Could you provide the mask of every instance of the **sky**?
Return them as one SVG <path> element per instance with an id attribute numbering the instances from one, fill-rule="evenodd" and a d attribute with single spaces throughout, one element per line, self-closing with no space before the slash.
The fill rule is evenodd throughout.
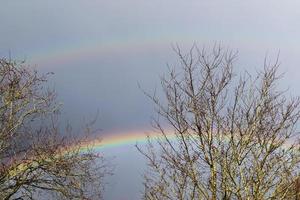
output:
<path id="1" fill-rule="evenodd" d="M 16 0 L 1 0 L 0 15 L 0 56 L 10 56 L 15 59 L 25 59 L 28 64 L 42 72 L 55 72 L 54 76 L 50 78 L 50 84 L 57 90 L 59 101 L 63 102 L 63 117 L 76 127 L 85 119 L 91 118 L 99 111 L 98 121 L 96 126 L 102 130 L 99 134 L 104 137 L 108 134 L 136 131 L 140 129 L 141 134 L 150 127 L 150 118 L 154 114 L 153 105 L 143 94 L 138 84 L 145 90 L 150 92 L 159 87 L 159 78 L 167 69 L 166 64 L 176 65 L 177 59 L 172 49 L 172 45 L 180 45 L 183 49 L 187 49 L 195 42 L 200 46 L 211 47 L 214 43 L 219 43 L 227 48 L 238 50 L 238 58 L 235 64 L 236 70 L 245 69 L 251 72 L 261 69 L 265 55 L 272 60 L 280 51 L 281 72 L 285 72 L 282 85 L 290 88 L 290 92 L 294 95 L 300 95 L 298 75 L 300 71 L 299 65 L 300 61 L 300 13 L 299 8 L 300 2 L 296 0 L 255 0 L 249 1 L 225 0 L 118 0 L 105 1 L 101 0 L 28 0 L 24 1 Z M 145 166 L 144 160 L 136 151 L 132 143 L 115 147 L 110 147 L 103 150 L 109 157 L 113 157 L 116 164 L 115 175 L 111 177 L 105 195 L 105 199 L 112 200 L 132 200 L 139 199 L 142 191 L 142 180 L 141 175 Z"/>

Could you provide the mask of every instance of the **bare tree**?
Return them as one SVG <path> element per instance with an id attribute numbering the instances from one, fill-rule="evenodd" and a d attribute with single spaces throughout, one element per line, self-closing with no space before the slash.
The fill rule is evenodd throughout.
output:
<path id="1" fill-rule="evenodd" d="M 86 144 L 88 138 L 85 135 L 80 138 L 62 132 L 58 124 L 58 115 L 59 106 L 55 99 L 55 91 L 47 89 L 45 82 L 47 81 L 48 74 L 40 76 L 37 72 L 26 66 L 24 62 L 17 62 L 3 58 L 0 61 L 0 169 L 0 199 L 49 199 L 50 197 L 54 199 L 97 199 L 101 198 L 103 187 L 103 176 L 109 171 L 106 165 L 103 161 L 103 156 L 95 153 L 90 145 L 82 151 L 82 146 Z"/>
<path id="2" fill-rule="evenodd" d="M 149 167 L 144 180 L 145 189 L 144 199 L 149 200 L 178 199 L 205 199 L 209 200 L 224 199 L 253 199 L 257 200 L 270 199 L 299 199 L 299 181 L 298 177 L 300 164 L 299 149 L 299 136 L 296 127 L 300 115 L 299 110 L 299 98 L 287 98 L 286 91 L 279 91 L 277 83 L 281 77 L 276 73 L 279 65 L 278 60 L 272 65 L 266 60 L 262 71 L 253 76 L 246 72 L 238 76 L 233 71 L 233 67 L 236 53 L 216 47 L 209 51 L 194 46 L 187 54 L 183 54 L 179 48 L 174 48 L 180 60 L 180 70 L 171 69 L 167 75 L 161 79 L 162 87 L 167 101 L 162 101 L 155 95 L 146 94 L 154 101 L 159 117 L 153 121 L 155 129 L 160 133 L 160 137 L 154 139 L 149 137 L 147 148 L 136 147 L 147 158 Z"/>

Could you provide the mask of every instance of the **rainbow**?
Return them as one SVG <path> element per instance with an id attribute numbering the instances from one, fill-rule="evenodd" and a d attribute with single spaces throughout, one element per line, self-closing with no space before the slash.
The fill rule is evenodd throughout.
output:
<path id="1" fill-rule="evenodd" d="M 162 134 L 158 132 L 150 131 L 152 132 L 142 131 L 128 131 L 130 132 L 120 133 L 122 132 L 106 135 L 100 139 L 95 139 L 78 144 L 72 145 L 58 149 L 57 156 L 67 155 L 75 152 L 80 153 L 86 153 L 92 151 L 96 152 L 104 149 L 105 148 L 113 147 L 117 147 L 125 145 L 129 145 L 137 143 L 141 144 L 146 142 L 149 138 L 156 139 L 163 138 Z M 15 176 L 21 171 L 27 170 L 29 167 L 37 165 L 37 164 L 30 156 L 24 160 L 21 158 L 16 157 L 9 161 L 5 167 L 10 168 L 9 172 L 9 176 Z M 166 131 L 166 135 L 170 140 L 176 137 L 171 131 Z M 13 163 L 16 161 L 22 161 L 20 162 Z"/>
<path id="2" fill-rule="evenodd" d="M 82 152 L 83 152 L 88 149 L 93 149 L 91 150 L 99 151 L 108 148 L 118 147 L 122 146 L 138 144 L 144 144 L 149 140 L 147 139 L 155 140 L 164 139 L 164 135 L 160 132 L 157 130 L 155 131 L 137 130 L 134 131 L 122 132 L 115 133 L 117 132 L 107 133 L 105 133 L 103 137 L 99 139 L 92 140 L 88 142 L 83 144 L 80 148 Z M 165 136 L 169 139 L 171 140 L 175 140 L 177 136 L 176 136 L 172 130 L 173 129 L 167 128 L 169 129 L 164 129 Z M 293 141 L 291 140 L 285 143 L 280 147 L 283 149 L 289 149 L 293 143 Z M 230 139 L 228 135 L 224 135 L 223 139 L 228 142 Z M 75 146 L 76 149 L 79 146 Z"/>
<path id="3" fill-rule="evenodd" d="M 177 43 L 181 45 L 189 44 L 187 45 L 190 46 L 195 42 L 195 38 L 199 37 L 197 34 L 193 35 L 188 35 L 181 33 L 172 36 L 166 33 L 165 34 L 155 35 L 150 37 L 140 36 L 128 38 L 118 37 L 120 38 L 107 38 L 105 41 L 100 39 L 94 40 L 75 41 L 74 43 L 70 44 L 62 44 L 59 46 L 48 46 L 47 49 L 37 49 L 31 52 L 30 55 L 29 60 L 35 64 L 39 67 L 45 67 L 43 66 L 54 68 L 59 64 L 60 65 L 69 62 L 76 62 L 81 59 L 86 60 L 92 58 L 96 58 L 103 55 L 118 55 L 119 52 L 123 55 L 132 52 L 144 50 L 149 50 L 166 49 L 171 50 L 171 46 Z M 209 37 L 205 35 L 201 37 L 201 41 L 208 41 Z"/>
<path id="4" fill-rule="evenodd" d="M 168 139 L 172 140 L 176 139 L 176 135 L 174 133 L 171 129 L 164 129 L 165 136 L 163 136 L 161 132 L 155 131 L 133 131 L 122 133 L 105 135 L 101 140 L 97 139 L 82 143 L 78 147 L 78 144 L 61 149 L 57 155 L 63 155 L 75 152 L 79 152 L 84 153 L 91 151 L 89 150 L 96 151 L 100 151 L 107 148 L 118 147 L 128 145 L 138 144 L 142 144 L 147 142 L 149 138 L 155 140 L 162 139 L 166 136 Z M 16 167 L 9 171 L 9 176 L 13 176 L 17 174 L 19 170 L 25 170 L 31 165 L 35 165 L 28 159 L 18 163 Z M 293 143 L 291 141 L 286 143 L 281 146 L 282 149 L 289 149 Z M 226 136 L 225 135 L 224 139 L 229 141 L 230 137 Z"/>
<path id="5" fill-rule="evenodd" d="M 123 41 L 115 39 L 110 41 L 88 41 L 70 44 L 64 46 L 54 47 L 47 49 L 41 49 L 36 52 L 32 52 L 29 60 L 35 63 L 40 67 L 47 67 L 51 66 L 51 68 L 55 68 L 56 65 L 52 64 L 61 64 L 73 61 L 75 62 L 83 58 L 85 59 L 96 58 L 100 56 L 109 54 L 111 55 L 119 50 L 123 50 L 122 53 L 130 52 L 135 49 L 153 48 L 155 46 L 162 46 L 164 42 L 155 39 L 151 40 L 129 40 Z"/>
<path id="6" fill-rule="evenodd" d="M 96 140 L 91 140 L 91 141 L 84 144 L 81 148 L 83 151 L 88 148 L 91 147 L 95 150 L 100 150 L 105 148 L 109 148 L 128 145 L 134 144 L 139 143 L 137 144 L 142 144 L 147 142 L 149 138 L 154 139 L 159 139 L 164 137 L 161 133 L 162 132 L 154 131 L 131 131 L 127 132 L 110 134 L 104 134 L 104 137 L 101 138 Z M 176 137 L 173 133 L 172 131 L 166 130 L 165 132 L 166 136 L 170 139 L 174 139 Z"/>

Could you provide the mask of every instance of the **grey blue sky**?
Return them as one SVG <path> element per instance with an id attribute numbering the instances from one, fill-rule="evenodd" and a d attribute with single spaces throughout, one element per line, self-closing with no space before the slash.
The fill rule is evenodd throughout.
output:
<path id="1" fill-rule="evenodd" d="M 88 118 L 94 114 L 98 108 L 101 114 L 97 126 L 105 130 L 130 130 L 141 129 L 149 127 L 150 117 L 153 113 L 152 105 L 137 87 L 138 81 L 145 90 L 150 91 L 159 86 L 159 77 L 166 69 L 166 63 L 176 63 L 176 58 L 170 47 L 176 43 L 187 49 L 194 41 L 201 45 L 210 46 L 219 41 L 223 46 L 239 51 L 239 56 L 235 67 L 253 71 L 261 67 L 266 53 L 273 59 L 280 49 L 281 71 L 286 72 L 283 85 L 290 86 L 292 94 L 300 94 L 299 84 L 300 42 L 300 0 L 254 0 L 250 1 L 236 0 L 114 0 L 107 1 L 99 0 L 2 0 L 0 8 L 0 56 L 8 56 L 10 51 L 12 57 L 18 59 L 26 59 L 29 64 L 44 72 L 51 71 L 56 72 L 51 81 L 57 90 L 60 99 L 64 104 L 64 116 L 76 125 L 81 121 L 83 116 Z M 107 190 L 105 199 L 118 200 L 132 200 L 139 199 L 143 161 L 131 146 L 125 146 L 106 150 L 109 155 L 115 155 L 117 164 L 116 175 L 112 178 L 114 183 Z"/>

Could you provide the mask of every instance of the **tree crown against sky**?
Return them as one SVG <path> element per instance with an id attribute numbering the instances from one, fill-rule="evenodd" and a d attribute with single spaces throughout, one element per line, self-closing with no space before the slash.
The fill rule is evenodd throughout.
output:
<path id="1" fill-rule="evenodd" d="M 137 147 L 147 159 L 149 165 L 144 181 L 144 199 L 148 200 L 177 199 L 205 199 L 209 200 L 226 199 L 294 199 L 299 198 L 299 182 L 298 178 L 300 165 L 299 136 L 296 126 L 300 117 L 299 98 L 288 98 L 285 92 L 278 89 L 278 82 L 281 77 L 277 72 L 279 65 L 277 60 L 272 64 L 265 60 L 263 70 L 253 75 L 247 72 L 237 75 L 234 70 L 234 62 L 237 54 L 218 46 L 208 50 L 195 46 L 186 54 L 182 53 L 181 49 L 176 46 L 175 51 L 179 59 L 180 69 L 170 68 L 170 72 L 160 80 L 166 101 L 154 95 L 147 94 L 153 101 L 159 116 L 153 123 L 154 127 L 162 136 L 155 140 L 149 138 L 147 148 Z M 168 131 L 172 131 L 173 137 L 169 135 Z M 165 127 L 166 123 L 169 127 Z"/>
<path id="2" fill-rule="evenodd" d="M 11 59 L 1 58 L 0 62 L 0 167 L 0 199 L 40 199 L 41 197 L 57 199 L 89 199 L 93 198 L 97 199 L 101 198 L 103 190 L 103 176 L 107 173 L 108 168 L 104 163 L 103 156 L 94 152 L 91 147 L 87 147 L 85 151 L 81 151 L 81 146 L 86 143 L 87 136 L 79 137 L 72 135 L 69 128 L 66 129 L 66 134 L 59 126 L 59 104 L 55 101 L 56 96 L 55 91 L 48 89 L 46 82 L 49 74 L 41 75 L 28 66 L 23 62 L 17 62 Z"/>

